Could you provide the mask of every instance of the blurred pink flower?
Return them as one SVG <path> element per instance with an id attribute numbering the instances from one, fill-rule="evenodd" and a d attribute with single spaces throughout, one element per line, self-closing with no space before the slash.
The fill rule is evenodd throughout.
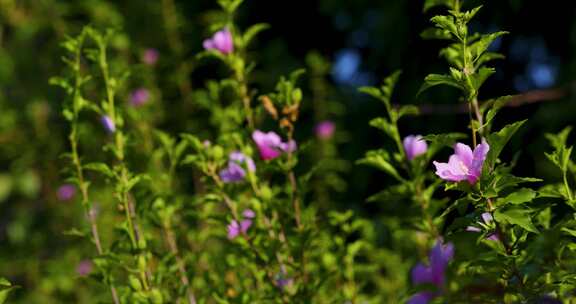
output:
<path id="1" fill-rule="evenodd" d="M 454 247 L 452 243 L 444 244 L 442 240 L 438 240 L 432 249 L 429 254 L 429 266 L 427 266 L 422 263 L 417 264 L 412 270 L 411 277 L 412 275 L 412 281 L 414 285 L 425 284 L 433 284 L 440 290 L 444 289 L 445 281 L 445 274 L 447 266 L 453 258 L 454 254 Z M 434 293 L 429 291 L 423 291 L 414 295 L 408 300 L 407 304 L 425 304 L 427 303 L 437 296 L 438 293 Z"/>
<path id="2" fill-rule="evenodd" d="M 63 184 L 58 188 L 57 192 L 57 196 L 58 200 L 63 201 L 68 201 L 73 199 L 76 193 L 76 188 L 74 185 L 70 184 Z"/>
<path id="3" fill-rule="evenodd" d="M 263 160 L 268 160 L 276 158 L 280 156 L 284 152 L 291 152 L 296 150 L 296 143 L 293 139 L 289 142 L 283 142 L 278 134 L 272 131 L 265 133 L 259 130 L 257 130 L 252 133 L 252 137 L 256 144 L 259 150 L 260 155 Z"/>
<path id="4" fill-rule="evenodd" d="M 139 88 L 135 90 L 130 94 L 130 104 L 133 106 L 137 107 L 143 105 L 149 101 L 150 97 L 150 92 L 145 88 Z"/>
<path id="5" fill-rule="evenodd" d="M 224 54 L 229 54 L 234 51 L 233 38 L 231 33 L 228 28 L 224 28 L 224 29 L 215 33 L 211 38 L 204 40 L 203 45 L 204 49 L 209 50 L 215 50 L 220 52 Z"/>
<path id="6" fill-rule="evenodd" d="M 158 60 L 159 56 L 159 52 L 156 49 L 152 48 L 147 48 L 143 53 L 142 57 L 142 61 L 146 64 L 151 66 L 156 64 Z"/>
<path id="7" fill-rule="evenodd" d="M 416 157 L 423 154 L 427 151 L 428 147 L 426 142 L 421 135 L 409 135 L 404 138 L 403 142 L 403 146 L 408 160 L 412 160 Z"/>
<path id="8" fill-rule="evenodd" d="M 92 262 L 90 260 L 86 259 L 81 261 L 80 261 L 76 268 L 76 270 L 77 274 L 83 277 L 88 275 L 92 272 L 93 266 Z"/>
<path id="9" fill-rule="evenodd" d="M 253 223 L 252 220 L 255 216 L 255 214 L 251 209 L 247 209 L 242 212 L 243 219 L 239 222 L 233 219 L 227 227 L 227 235 L 229 239 L 235 239 L 238 235 L 242 234 L 246 234 L 246 233 Z"/>
<path id="10" fill-rule="evenodd" d="M 320 122 L 316 125 L 315 130 L 316 137 L 323 140 L 326 140 L 331 139 L 335 131 L 336 126 L 334 122 L 328 120 Z"/>
<path id="11" fill-rule="evenodd" d="M 450 156 L 448 163 L 433 162 L 436 168 L 436 174 L 441 178 L 448 181 L 460 181 L 467 180 L 471 185 L 475 184 L 481 175 L 484 162 L 489 150 L 489 145 L 484 140 L 473 151 L 469 146 L 461 143 L 457 143 L 454 148 L 455 154 Z"/>

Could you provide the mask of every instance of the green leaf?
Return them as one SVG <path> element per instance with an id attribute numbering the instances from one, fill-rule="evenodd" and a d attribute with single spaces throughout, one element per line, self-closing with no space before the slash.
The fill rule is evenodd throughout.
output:
<path id="1" fill-rule="evenodd" d="M 546 134 L 546 137 L 555 150 L 551 153 L 545 153 L 546 157 L 559 168 L 564 175 L 566 173 L 571 163 L 571 155 L 573 147 L 567 147 L 566 142 L 569 135 L 571 131 L 571 127 L 567 127 L 557 135 L 551 134 Z"/>
<path id="2" fill-rule="evenodd" d="M 477 69 L 484 64 L 494 60 L 503 59 L 505 58 L 505 56 L 501 54 L 492 52 L 485 52 L 478 58 L 476 60 L 474 67 Z"/>
<path id="3" fill-rule="evenodd" d="M 515 205 L 521 204 L 532 201 L 536 197 L 538 193 L 535 191 L 531 189 L 527 188 L 522 188 L 510 194 L 506 197 L 501 200 L 506 203 L 517 204 Z"/>
<path id="4" fill-rule="evenodd" d="M 398 119 L 399 119 L 404 116 L 409 115 L 418 115 L 419 113 L 419 108 L 413 105 L 408 105 L 406 106 L 401 106 L 398 110 Z"/>
<path id="5" fill-rule="evenodd" d="M 378 88 L 374 87 L 373 87 L 363 86 L 365 87 L 361 87 L 357 90 L 360 92 L 371 96 L 377 99 L 383 100 L 382 99 L 382 93 Z"/>
<path id="6" fill-rule="evenodd" d="M 576 237 L 576 230 L 565 227 L 562 227 L 561 229 L 562 231 L 567 233 L 569 235 L 573 237 Z"/>
<path id="7" fill-rule="evenodd" d="M 503 223 L 505 222 L 510 224 L 519 226 L 525 230 L 531 232 L 538 233 L 537 229 L 532 222 L 530 215 L 531 211 L 526 209 L 514 208 L 504 210 L 498 208 L 494 214 L 494 217 L 497 222 Z"/>
<path id="8" fill-rule="evenodd" d="M 493 68 L 485 67 L 481 67 L 474 76 L 473 78 L 474 90 L 477 91 L 480 89 L 483 84 L 488 78 L 489 77 L 495 73 L 495 69 Z"/>
<path id="9" fill-rule="evenodd" d="M 422 85 L 417 94 L 417 96 L 421 94 L 424 91 L 432 87 L 440 85 L 445 85 L 457 88 L 465 92 L 465 88 L 457 81 L 451 76 L 447 75 L 434 74 L 430 74 L 424 79 L 425 83 Z"/>
<path id="10" fill-rule="evenodd" d="M 460 40 L 461 38 L 459 35 L 456 24 L 455 23 L 454 17 L 450 16 L 435 16 L 431 18 L 431 20 L 436 26 L 447 31 Z"/>
<path id="11" fill-rule="evenodd" d="M 483 169 L 483 175 L 487 176 L 491 170 L 492 171 L 497 159 L 504 147 L 517 130 L 527 121 L 523 120 L 506 126 L 499 131 L 488 135 L 487 140 L 490 147 L 489 151 L 486 158 Z"/>
<path id="12" fill-rule="evenodd" d="M 494 40 L 503 35 L 508 34 L 508 32 L 502 31 L 498 32 L 492 34 L 484 35 L 477 41 L 473 43 L 469 46 L 469 50 L 471 54 L 474 61 L 477 61 L 484 53 L 492 43 Z"/>
<path id="13" fill-rule="evenodd" d="M 453 0 L 426 0 L 424 4 L 423 11 L 426 12 L 430 9 L 434 7 L 440 6 L 444 6 L 449 8 L 453 8 Z"/>
<path id="14" fill-rule="evenodd" d="M 487 113 L 485 119 L 485 125 L 488 125 L 494 118 L 501 108 L 505 106 L 514 96 L 503 96 L 498 98 L 490 100 L 484 103 L 483 108 L 490 107 L 490 108 Z"/>
<path id="15" fill-rule="evenodd" d="M 398 135 L 398 131 L 396 126 L 388 121 L 387 119 L 380 117 L 378 118 L 372 119 L 369 123 L 370 126 L 377 128 L 381 130 L 393 139 L 395 139 Z"/>
<path id="16" fill-rule="evenodd" d="M 16 286 L 13 286 L 7 279 L 3 278 L 0 277 L 0 304 L 6 303 L 5 302 L 9 294 L 12 290 L 16 288 Z"/>
<path id="17" fill-rule="evenodd" d="M 270 28 L 270 25 L 265 23 L 260 23 L 253 25 L 246 30 L 242 38 L 243 44 L 245 47 L 250 44 L 250 43 L 254 38 L 255 36 L 261 32 Z"/>
<path id="18" fill-rule="evenodd" d="M 390 157 L 387 151 L 383 150 L 377 150 L 375 151 L 369 151 L 364 158 L 357 161 L 356 163 L 366 165 L 372 166 L 381 170 L 400 181 L 404 181 L 404 179 L 402 178 L 394 167 L 390 162 Z"/>
<path id="19" fill-rule="evenodd" d="M 114 172 L 113 171 L 107 164 L 103 163 L 89 163 L 84 165 L 84 169 L 98 172 L 103 174 L 108 177 L 112 177 L 114 176 Z"/>
<path id="20" fill-rule="evenodd" d="M 427 40 L 437 39 L 440 40 L 451 40 L 452 38 L 449 31 L 443 30 L 445 29 L 435 28 L 428 28 L 423 31 L 420 35 L 421 38 Z"/>

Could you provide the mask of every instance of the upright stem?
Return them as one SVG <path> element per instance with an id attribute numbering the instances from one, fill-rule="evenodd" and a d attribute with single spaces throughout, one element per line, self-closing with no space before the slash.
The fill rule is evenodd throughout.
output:
<path id="1" fill-rule="evenodd" d="M 91 228 L 91 232 L 97 251 L 98 255 L 102 256 L 103 252 L 96 217 L 91 205 L 88 192 L 88 185 L 85 180 L 83 170 L 78 151 L 78 132 L 77 128 L 78 124 L 78 117 L 80 109 L 77 102 L 81 96 L 81 79 L 80 74 L 81 62 L 81 55 L 84 38 L 82 34 L 79 39 L 79 43 L 76 50 L 74 67 L 75 73 L 75 86 L 73 96 L 73 117 L 69 139 L 71 146 L 72 161 L 75 168 L 78 185 L 82 198 L 82 204 L 86 217 L 88 220 Z M 112 282 L 107 282 L 109 286 L 112 297 L 115 304 L 119 304 L 120 302 L 115 286 Z"/>
<path id="2" fill-rule="evenodd" d="M 106 54 L 106 44 L 105 37 L 101 37 L 97 39 L 99 50 L 99 64 L 103 78 L 105 87 L 108 106 L 107 113 L 117 129 L 114 134 L 115 155 L 117 159 L 120 173 L 117 177 L 121 190 L 118 197 L 124 209 L 127 223 L 129 227 L 128 232 L 131 242 L 133 250 L 140 250 L 140 238 L 142 235 L 139 230 L 139 228 L 135 223 L 136 216 L 134 203 L 130 198 L 130 194 L 127 188 L 129 181 L 129 172 L 125 162 L 125 138 L 122 132 L 121 127 L 117 122 L 115 109 L 114 92 L 113 86 L 110 78 Z M 140 269 L 140 275 L 142 283 L 145 290 L 149 290 L 149 286 L 148 279 L 150 275 L 146 269 Z M 146 257 L 140 253 L 138 257 L 142 257 L 146 262 Z"/>
<path id="3" fill-rule="evenodd" d="M 240 86 L 239 91 L 240 97 L 242 101 L 245 114 L 247 123 L 250 130 L 254 130 L 254 121 L 253 114 L 250 103 L 251 103 L 250 97 L 248 92 L 248 88 L 246 80 L 246 76 L 244 75 L 244 71 L 236 71 L 236 78 Z"/>

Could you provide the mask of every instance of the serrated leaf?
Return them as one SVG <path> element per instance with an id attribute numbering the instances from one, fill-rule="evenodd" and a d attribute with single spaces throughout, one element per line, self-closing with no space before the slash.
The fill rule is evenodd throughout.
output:
<path id="1" fill-rule="evenodd" d="M 109 177 L 113 177 L 114 176 L 114 172 L 113 171 L 107 164 L 103 163 L 89 163 L 84 165 L 84 169 L 98 172 L 103 174 Z"/>
<path id="2" fill-rule="evenodd" d="M 381 130 L 393 139 L 397 136 L 398 132 L 397 127 L 386 119 L 381 117 L 373 119 L 369 122 L 370 127 L 371 126 L 377 128 Z"/>
<path id="3" fill-rule="evenodd" d="M 440 6 L 444 6 L 450 8 L 454 7 L 453 6 L 453 1 L 451 0 L 426 0 L 424 3 L 423 11 L 426 12 L 430 9 L 434 7 Z"/>
<path id="4" fill-rule="evenodd" d="M 514 225 L 520 226 L 522 228 L 530 232 L 537 233 L 539 232 L 532 222 L 530 215 L 531 211 L 526 209 L 514 208 L 512 209 L 505 209 L 507 210 L 497 209 L 494 213 L 494 217 L 496 221 L 501 223 L 504 222 Z"/>
<path id="5" fill-rule="evenodd" d="M 485 67 L 481 67 L 474 76 L 473 78 L 474 90 L 477 91 L 480 89 L 483 84 L 488 78 L 489 77 L 495 73 L 495 69 L 493 68 Z"/>
<path id="6" fill-rule="evenodd" d="M 9 294 L 12 290 L 16 288 L 16 286 L 13 286 L 8 280 L 4 278 L 0 278 L 0 304 L 6 303 L 5 302 Z"/>
<path id="7" fill-rule="evenodd" d="M 508 34 L 508 32 L 502 31 L 498 31 L 500 32 L 491 33 L 493 34 L 482 35 L 480 39 L 473 43 L 469 46 L 469 50 L 471 54 L 474 61 L 477 61 L 484 53 L 487 50 L 494 40 L 503 35 Z"/>
<path id="8" fill-rule="evenodd" d="M 498 98 L 487 101 L 485 104 L 490 107 L 490 108 L 487 113 L 485 119 L 485 125 L 488 125 L 494 118 L 501 108 L 505 106 L 507 103 L 511 101 L 514 96 L 503 96 Z"/>
<path id="9" fill-rule="evenodd" d="M 442 40 L 451 40 L 452 38 L 450 32 L 440 28 L 428 28 L 421 32 L 420 36 L 422 39 L 429 40 L 435 39 Z"/>
<path id="10" fill-rule="evenodd" d="M 419 90 L 417 94 L 417 96 L 421 94 L 424 91 L 432 87 L 440 85 L 445 85 L 457 88 L 458 89 L 465 91 L 465 88 L 458 82 L 450 76 L 449 75 L 431 74 L 424 79 L 424 83 Z"/>
<path id="11" fill-rule="evenodd" d="M 398 110 L 398 119 L 399 119 L 404 116 L 409 115 L 418 115 L 419 113 L 419 108 L 413 105 L 408 105 L 406 106 L 401 106 Z"/>
<path id="12" fill-rule="evenodd" d="M 493 168 L 495 164 L 497 159 L 504 147 L 517 130 L 527 121 L 523 120 L 506 126 L 499 131 L 491 134 L 487 136 L 487 140 L 490 147 L 489 151 L 486 158 L 483 168 L 483 175 L 486 176 Z"/>
<path id="13" fill-rule="evenodd" d="M 517 204 L 521 204 L 532 201 L 536 197 L 538 193 L 535 191 L 531 189 L 527 188 L 522 188 L 510 194 L 503 199 L 504 202 L 519 205 Z"/>
<path id="14" fill-rule="evenodd" d="M 450 16 L 435 16 L 431 18 L 431 20 L 436 26 L 449 32 L 455 37 L 459 39 L 461 39 L 459 36 L 456 24 L 455 23 L 454 17 Z"/>
<path id="15" fill-rule="evenodd" d="M 390 162 L 390 158 L 388 152 L 381 150 L 375 151 L 369 151 L 364 158 L 357 161 L 356 163 L 359 164 L 368 165 L 379 169 L 387 173 L 391 176 L 395 178 L 400 181 L 404 181 L 404 179 L 400 176 L 398 172 Z"/>
<path id="16" fill-rule="evenodd" d="M 477 59 L 474 66 L 477 69 L 484 64 L 494 60 L 503 59 L 505 58 L 505 56 L 501 54 L 493 52 L 485 52 L 478 58 Z"/>
<path id="17" fill-rule="evenodd" d="M 255 38 L 255 36 L 261 32 L 270 28 L 270 25 L 265 23 L 260 23 L 253 25 L 246 30 L 242 38 L 243 44 L 245 46 L 249 45 L 251 41 Z"/>

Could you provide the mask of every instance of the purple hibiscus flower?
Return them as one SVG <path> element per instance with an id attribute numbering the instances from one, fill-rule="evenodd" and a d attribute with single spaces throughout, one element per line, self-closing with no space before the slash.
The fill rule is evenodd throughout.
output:
<path id="1" fill-rule="evenodd" d="M 229 161 L 227 167 L 220 171 L 219 175 L 223 182 L 228 183 L 237 182 L 241 181 L 245 178 L 246 174 L 246 169 L 250 172 L 255 172 L 256 168 L 254 161 L 249 157 L 238 151 L 234 151 L 229 156 Z"/>
<path id="2" fill-rule="evenodd" d="M 74 185 L 70 184 L 63 184 L 58 188 L 57 193 L 57 197 L 59 201 L 69 201 L 73 199 L 76 193 L 76 188 Z"/>
<path id="3" fill-rule="evenodd" d="M 260 155 L 263 160 L 268 160 L 276 158 L 280 156 L 284 152 L 291 152 L 296 149 L 296 145 L 295 141 L 291 140 L 290 142 L 283 142 L 279 135 L 271 131 L 266 133 L 257 130 L 253 132 L 252 137 L 256 144 L 259 150 Z"/>
<path id="4" fill-rule="evenodd" d="M 150 66 L 155 65 L 159 58 L 159 51 L 153 48 L 149 48 L 145 50 L 142 56 L 142 60 L 145 64 L 150 65 Z"/>
<path id="5" fill-rule="evenodd" d="M 228 28 L 224 28 L 224 29 L 215 33 L 211 38 L 204 40 L 203 45 L 204 49 L 209 50 L 215 50 L 220 52 L 223 54 L 229 54 L 234 51 L 233 38 L 231 33 Z"/>
<path id="6" fill-rule="evenodd" d="M 454 148 L 455 154 L 450 156 L 448 163 L 442 163 L 435 161 L 433 162 L 436 168 L 436 174 L 441 178 L 447 181 L 461 181 L 466 180 L 472 185 L 476 183 L 481 175 L 484 162 L 489 149 L 488 143 L 483 140 L 481 144 L 477 145 L 474 151 L 467 145 L 461 143 L 457 143 Z"/>
<path id="7" fill-rule="evenodd" d="M 433 284 L 441 291 L 445 285 L 445 275 L 446 269 L 449 263 L 453 258 L 454 254 L 454 247 L 452 243 L 443 244 L 443 243 L 440 239 L 429 253 L 429 265 L 427 266 L 422 263 L 417 264 L 412 270 L 411 277 L 412 275 L 412 281 L 414 285 L 423 284 Z M 414 295 L 408 300 L 407 304 L 425 304 L 437 296 L 439 292 L 423 291 Z"/>
<path id="8" fill-rule="evenodd" d="M 227 235 L 229 239 L 233 239 L 237 237 L 237 236 L 241 234 L 245 234 L 251 226 L 253 222 L 255 215 L 254 211 L 249 209 L 245 209 L 242 214 L 243 219 L 239 221 L 233 219 L 227 227 Z"/>
<path id="9" fill-rule="evenodd" d="M 148 102 L 150 98 L 150 92 L 145 88 L 139 88 L 135 90 L 130 94 L 130 103 L 131 105 L 136 107 L 141 106 Z"/>
<path id="10" fill-rule="evenodd" d="M 428 146 L 426 142 L 421 135 L 409 135 L 404 138 L 403 142 L 403 146 L 408 160 L 412 160 L 416 157 L 427 152 Z"/>
<path id="11" fill-rule="evenodd" d="M 335 131 L 336 126 L 334 122 L 327 120 L 326 120 L 317 124 L 315 128 L 315 133 L 317 138 L 322 140 L 326 140 L 331 139 Z"/>

